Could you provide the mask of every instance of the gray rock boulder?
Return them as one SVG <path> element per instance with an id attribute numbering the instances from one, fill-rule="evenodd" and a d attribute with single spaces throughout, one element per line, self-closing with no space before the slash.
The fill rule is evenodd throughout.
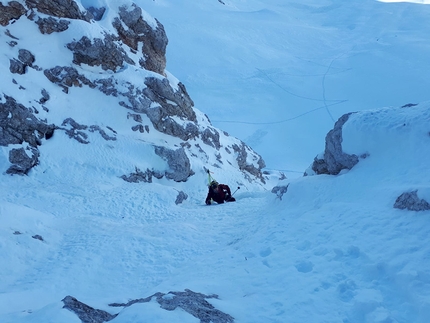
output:
<path id="1" fill-rule="evenodd" d="M 314 161 L 311 167 L 316 174 L 324 174 L 337 175 L 342 169 L 350 169 L 358 163 L 359 159 L 357 155 L 353 154 L 352 155 L 344 153 L 342 149 L 342 127 L 348 120 L 351 113 L 349 113 L 342 116 L 335 124 L 333 129 L 328 132 L 325 141 L 325 150 L 323 156 L 323 158 L 315 157 Z"/>
<path id="2" fill-rule="evenodd" d="M 270 191 L 275 194 L 276 194 L 279 199 L 282 200 L 283 195 L 288 191 L 288 186 L 290 185 L 285 185 L 283 186 L 276 186 Z"/>
<path id="3" fill-rule="evenodd" d="M 194 173 L 191 168 L 190 160 L 185 152 L 184 148 L 180 148 L 176 150 L 169 149 L 165 147 L 159 146 L 155 146 L 155 153 L 167 161 L 170 170 L 166 171 L 165 176 L 177 182 L 186 182 L 187 178 L 193 175 Z"/>
<path id="4" fill-rule="evenodd" d="M 9 153 L 9 160 L 12 165 L 8 169 L 5 173 L 12 175 L 27 175 L 30 169 L 37 165 L 39 160 L 39 152 L 37 148 L 30 147 L 26 150 L 23 148 L 16 149 L 12 149 Z"/>
<path id="5" fill-rule="evenodd" d="M 104 39 L 98 38 L 91 40 L 88 37 L 84 36 L 78 41 L 67 44 L 67 48 L 73 52 L 73 63 L 78 65 L 85 64 L 92 66 L 99 66 L 104 70 L 110 70 L 114 72 L 122 68 L 125 62 L 134 65 L 134 62 L 129 58 L 124 50 L 117 45 L 115 36 L 106 34 Z"/>
<path id="6" fill-rule="evenodd" d="M 57 66 L 50 69 L 44 70 L 44 74 L 51 82 L 56 84 L 62 88 L 64 93 L 68 93 L 68 88 L 73 86 L 80 87 L 83 85 L 87 85 L 92 88 L 96 88 L 96 85 L 83 75 L 79 74 L 75 68 L 71 67 L 63 67 Z"/>
<path id="7" fill-rule="evenodd" d="M 176 199 L 175 202 L 176 205 L 180 204 L 185 200 L 187 200 L 188 196 L 189 195 L 182 191 L 181 190 L 178 194 Z"/>
<path id="8" fill-rule="evenodd" d="M 28 143 L 29 147 L 27 149 L 21 148 L 15 148 L 9 151 L 9 160 L 12 165 L 6 172 L 8 174 L 26 175 L 30 169 L 38 164 L 40 154 L 37 148 L 42 143 L 42 139 L 48 139 L 52 137 L 56 128 L 54 124 L 49 125 L 35 117 L 33 113 L 29 109 L 22 105 L 17 103 L 13 98 L 6 96 L 6 103 L 0 103 L 0 146 L 7 146 L 13 144 L 19 144 Z"/>
<path id="9" fill-rule="evenodd" d="M 242 142 L 240 146 L 236 144 L 232 146 L 233 149 L 237 155 L 236 159 L 240 170 L 244 172 L 245 171 L 250 174 L 260 179 L 265 184 L 265 180 L 260 170 L 265 167 L 265 163 L 261 156 L 252 154 L 254 159 L 255 163 L 248 163 L 248 153 L 252 152 L 251 148 L 243 143 Z"/>
<path id="10" fill-rule="evenodd" d="M 24 49 L 19 49 L 18 55 L 18 59 L 11 59 L 10 62 L 10 72 L 16 74 L 21 74 L 21 75 L 26 73 L 26 68 L 29 67 L 33 67 L 33 63 L 35 62 L 35 58 L 33 54 L 28 50 Z"/>
<path id="11" fill-rule="evenodd" d="M 154 177 L 158 179 L 161 179 L 164 175 L 157 171 L 148 169 L 144 172 L 140 170 L 140 169 L 136 167 L 135 172 L 131 173 L 127 176 L 128 175 L 123 175 L 119 178 L 121 178 L 126 181 L 132 183 L 140 183 L 138 182 L 152 183 L 153 176 Z"/>
<path id="12" fill-rule="evenodd" d="M 81 12 L 76 2 L 72 0 L 58 0 L 54 1 L 50 0 L 24 0 L 28 8 L 37 10 L 39 12 L 44 14 L 61 18 L 79 19 L 82 20 L 89 21 L 94 17 L 89 13 Z"/>
<path id="13" fill-rule="evenodd" d="M 412 211 L 423 211 L 430 210 L 430 203 L 425 200 L 418 197 L 418 190 L 417 190 L 410 192 L 406 192 L 400 195 L 396 200 L 394 204 L 394 208 L 402 209 L 406 209 Z"/>

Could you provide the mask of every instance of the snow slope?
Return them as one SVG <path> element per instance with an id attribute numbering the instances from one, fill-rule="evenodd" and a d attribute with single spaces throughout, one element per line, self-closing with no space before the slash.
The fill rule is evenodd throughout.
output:
<path id="1" fill-rule="evenodd" d="M 269 16 L 260 24 L 272 31 L 266 41 L 278 44 L 274 31 L 281 27 L 275 16 L 294 17 L 283 5 L 296 10 L 301 43 L 291 45 L 292 50 L 320 57 L 314 60 L 298 59 L 283 65 L 266 57 L 261 57 L 262 73 L 283 78 L 288 70 L 311 71 L 310 65 L 325 62 L 312 80 L 301 83 L 304 90 L 313 93 L 311 85 L 314 81 L 321 101 L 321 79 L 330 64 L 348 45 L 335 50 L 340 40 L 331 47 L 332 55 L 324 56 L 313 49 L 318 38 L 311 30 L 318 29 L 326 33 L 326 39 L 336 39 L 339 30 L 333 26 L 316 28 L 314 17 L 334 22 L 339 12 L 361 8 L 391 8 L 390 44 L 362 43 L 369 48 L 353 56 L 364 65 L 359 72 L 340 77 L 338 87 L 332 84 L 333 98 L 349 98 L 343 105 L 360 107 L 344 126 L 343 147 L 346 153 L 369 154 L 351 170 L 336 176 L 323 175 L 291 178 L 278 183 L 289 187 L 281 199 L 274 194 L 243 186 L 236 192 L 237 203 L 209 206 L 203 205 L 207 187 L 194 180 L 167 187 L 162 182 L 131 184 L 117 177 L 117 170 L 135 158 L 133 144 L 121 146 L 124 150 L 113 168 L 104 151 L 111 149 L 102 140 L 93 152 L 86 146 L 76 144 L 69 155 L 62 147 L 70 147 L 70 140 L 62 135 L 54 136 L 50 144 L 42 147 L 49 158 L 24 177 L 1 175 L 0 188 L 0 323 L 20 323 L 81 322 L 75 314 L 63 308 L 63 297 L 70 295 L 95 308 L 119 314 L 111 323 L 162 322 L 200 322 L 197 318 L 181 309 L 167 311 L 154 301 L 116 309 L 107 304 L 146 297 L 158 292 L 191 290 L 208 295 L 217 294 L 220 298 L 207 300 L 217 309 L 234 317 L 235 322 L 260 322 L 425 323 L 430 322 L 430 259 L 428 211 L 416 212 L 392 208 L 396 198 L 405 191 L 418 190 L 419 197 L 430 201 L 430 144 L 430 105 L 423 90 L 429 81 L 422 78 L 426 70 L 425 20 L 427 7 L 410 4 L 388 4 L 366 1 L 364 5 L 341 3 L 329 8 L 309 2 L 305 5 L 292 2 L 226 1 L 225 7 L 215 0 L 193 4 L 183 1 L 145 1 L 149 12 L 168 27 L 176 23 L 177 31 L 165 27 L 170 40 L 169 51 L 180 41 L 197 56 L 187 56 L 191 62 L 175 72 L 174 52 L 169 53 L 170 69 L 187 87 L 191 84 L 190 96 L 202 106 L 212 120 L 213 97 L 236 108 L 244 104 L 250 122 L 260 121 L 283 112 L 294 117 L 298 112 L 270 104 L 269 96 L 284 107 L 296 106 L 286 98 L 285 92 L 262 74 L 244 85 L 252 68 L 240 60 L 247 57 L 248 40 L 212 29 L 213 11 L 238 14 L 224 21 L 249 29 L 249 17 Z M 235 123 L 233 129 L 239 133 L 248 133 L 256 141 L 298 135 L 295 143 L 284 140 L 265 146 L 268 154 L 263 156 L 272 168 L 284 160 L 292 160 L 283 168 L 296 165 L 301 173 L 324 148 L 324 135 L 333 125 L 320 116 L 330 119 L 323 99 L 318 117 L 312 113 L 276 126 Z M 237 57 L 231 53 L 223 56 L 232 60 L 229 68 L 221 69 L 187 37 L 206 43 L 210 53 L 213 42 L 204 33 L 210 30 L 216 36 L 236 45 Z M 374 82 L 367 68 L 388 68 L 394 59 L 400 62 L 413 53 L 412 69 L 396 65 L 396 75 L 381 73 Z M 387 16 L 378 20 L 369 19 L 358 27 L 376 34 L 387 27 Z M 184 14 L 165 19 L 150 12 L 152 6 L 161 12 L 181 4 Z M 194 191 L 190 198 L 177 206 L 174 202 L 177 191 L 184 188 Z M 193 64 L 198 67 L 208 83 L 192 79 L 198 74 L 180 74 Z M 227 174 L 214 172 L 213 177 L 236 188 Z M 177 39 L 181 29 L 191 25 L 196 16 L 193 33 Z M 391 104 L 397 107 L 409 102 L 424 101 L 416 106 L 401 108 L 382 108 Z M 257 42 L 253 45 L 264 54 L 269 52 L 268 45 Z M 337 60 L 330 65 L 348 69 L 352 60 L 347 63 Z M 367 91 L 374 93 L 360 100 L 351 98 Z M 245 113 L 232 109 L 226 112 L 234 118 Z M 261 104 L 272 107 L 274 112 L 256 109 Z M 290 55 L 290 50 L 279 48 L 279 56 Z M 310 134 L 302 134 L 299 129 L 316 129 Z M 253 93 L 255 104 L 243 93 Z M 233 83 L 237 91 L 226 93 Z M 335 119 L 340 111 L 329 110 Z M 116 116 L 104 115 L 107 123 Z M 393 91 L 382 91 L 386 85 Z M 204 20 L 209 24 L 201 29 Z"/>
<path id="2" fill-rule="evenodd" d="M 299 177 L 324 144 L 324 137 L 339 117 L 348 112 L 392 106 L 396 107 L 428 100 L 430 60 L 429 28 L 430 7 L 411 3 L 384 3 L 373 0 L 355 1 L 293 1 L 223 0 L 225 6 L 216 0 L 209 0 L 196 4 L 192 1 L 140 0 L 140 4 L 153 16 L 162 21 L 169 36 L 169 49 L 167 55 L 167 68 L 186 84 L 197 108 L 208 114 L 214 125 L 243 140 L 266 158 L 267 167 L 289 171 L 289 177 Z"/>

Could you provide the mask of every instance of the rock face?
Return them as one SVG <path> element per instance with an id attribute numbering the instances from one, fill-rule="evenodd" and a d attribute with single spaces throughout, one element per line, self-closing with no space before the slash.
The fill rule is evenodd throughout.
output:
<path id="1" fill-rule="evenodd" d="M 342 116 L 335 124 L 333 129 L 328 132 L 325 141 L 325 150 L 322 158 L 316 156 L 311 167 L 316 174 L 322 174 L 337 175 L 342 169 L 350 169 L 356 165 L 360 159 L 354 154 L 351 155 L 344 153 L 342 149 L 342 127 L 347 121 L 351 113 Z"/>
<path id="2" fill-rule="evenodd" d="M 16 144 L 25 144 L 27 148 L 14 148 L 9 153 L 9 160 L 12 165 L 7 171 L 8 174 L 17 174 L 22 175 L 27 174 L 31 168 L 38 164 L 39 153 L 37 147 L 42 144 L 42 140 L 51 138 L 56 127 L 53 124 L 49 125 L 45 122 L 36 118 L 30 109 L 18 103 L 13 98 L 6 96 L 6 103 L 0 103 L 0 146 L 6 146 Z"/>
<path id="3" fill-rule="evenodd" d="M 80 19 L 88 21 L 94 17 L 91 14 L 87 12 L 84 13 L 80 11 L 79 7 L 75 1 L 71 0 L 58 0 L 54 1 L 50 0 L 25 0 L 25 5 L 30 9 L 36 10 L 39 12 L 44 14 L 61 18 Z"/>
<path id="4" fill-rule="evenodd" d="M 138 50 L 140 44 L 142 44 L 142 54 L 146 59 L 139 60 L 139 64 L 145 69 L 164 75 L 164 70 L 166 66 L 166 59 L 165 57 L 168 41 L 163 25 L 156 20 L 157 28 L 152 28 L 142 17 L 142 9 L 134 4 L 129 9 L 126 5 L 119 8 L 119 18 L 116 18 L 113 25 L 116 29 L 121 40 L 134 51 Z"/>
<path id="5" fill-rule="evenodd" d="M 161 160 L 154 165 L 142 162 L 129 169 L 125 169 L 118 176 L 129 182 L 147 182 L 164 177 L 175 182 L 184 182 L 197 173 L 196 167 L 222 168 L 238 173 L 240 178 L 264 184 L 265 178 L 260 170 L 266 166 L 263 159 L 244 143 L 213 127 L 207 117 L 195 108 L 185 86 L 166 71 L 166 51 L 168 40 L 163 25 L 157 20 L 152 18 L 137 5 L 124 0 L 98 8 L 84 6 L 88 2 L 68 0 L 49 1 L 45 0 L 19 0 L 0 4 L 0 31 L 7 36 L 0 39 L 8 41 L 1 45 L 9 48 L 7 61 L 0 61 L 0 70 L 4 81 L 13 84 L 14 91 L 8 93 L 6 89 L 0 97 L 0 146 L 22 145 L 5 150 L 11 166 L 6 172 L 10 174 L 27 174 L 45 156 L 41 152 L 41 145 L 59 131 L 82 144 L 91 145 L 92 132 L 98 134 L 106 141 L 118 142 L 130 136 L 140 141 L 142 146 L 151 147 L 152 154 Z M 87 109 L 95 116 L 97 109 L 105 111 L 107 104 L 110 114 L 122 115 L 125 119 L 107 127 L 95 117 L 90 121 L 83 115 Z M 26 48 L 27 41 L 26 37 L 41 38 L 31 43 L 44 43 L 44 47 Z M 80 99 L 88 95 L 90 90 L 100 99 L 88 101 Z M 28 28 L 29 21 L 35 28 L 22 33 L 23 28 Z M 28 83 L 30 77 L 34 88 L 23 85 Z M 121 128 L 125 122 L 129 125 L 128 131 Z M 74 105 L 78 101 L 86 107 Z M 67 108 L 63 107 L 63 102 L 67 102 Z M 167 165 L 164 170 L 159 164 Z"/>

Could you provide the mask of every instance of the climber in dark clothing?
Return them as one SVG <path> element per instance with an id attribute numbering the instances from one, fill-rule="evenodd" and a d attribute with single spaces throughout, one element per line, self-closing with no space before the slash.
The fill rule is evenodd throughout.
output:
<path id="1" fill-rule="evenodd" d="M 219 204 L 226 202 L 232 202 L 237 201 L 231 195 L 231 191 L 228 185 L 222 184 L 218 184 L 216 181 L 212 181 L 209 186 L 209 190 L 206 199 L 205 203 L 209 205 L 211 204 L 211 200 L 213 200 Z"/>

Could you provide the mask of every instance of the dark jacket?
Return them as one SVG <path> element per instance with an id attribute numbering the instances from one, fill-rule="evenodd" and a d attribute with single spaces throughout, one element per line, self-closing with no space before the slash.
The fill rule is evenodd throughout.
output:
<path id="1" fill-rule="evenodd" d="M 228 185 L 223 184 L 219 184 L 217 190 L 215 190 L 210 187 L 209 186 L 209 191 L 207 196 L 206 199 L 206 204 L 210 204 L 211 200 L 211 199 L 218 203 L 224 203 L 224 201 L 229 200 L 231 197 L 231 191 Z"/>

